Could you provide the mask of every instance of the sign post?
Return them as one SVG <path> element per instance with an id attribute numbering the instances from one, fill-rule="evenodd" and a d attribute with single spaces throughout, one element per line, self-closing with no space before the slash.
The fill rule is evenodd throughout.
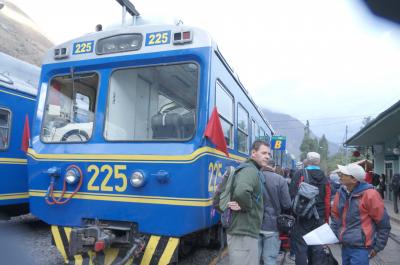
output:
<path id="1" fill-rule="evenodd" d="M 285 154 L 286 146 L 286 136 L 281 136 L 275 135 L 277 136 L 272 136 L 271 141 L 271 149 L 274 150 L 279 150 L 280 152 L 280 165 L 283 166 L 283 155 Z"/>
<path id="2" fill-rule="evenodd" d="M 272 136 L 271 141 L 271 149 L 274 150 L 278 150 L 282 151 L 286 150 L 286 136 Z"/>

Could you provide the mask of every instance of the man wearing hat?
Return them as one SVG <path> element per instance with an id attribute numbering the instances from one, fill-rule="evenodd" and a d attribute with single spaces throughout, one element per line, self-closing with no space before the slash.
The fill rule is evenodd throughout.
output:
<path id="1" fill-rule="evenodd" d="M 371 184 L 365 183 L 365 171 L 361 166 L 354 164 L 349 164 L 345 166 L 338 165 L 338 173 L 342 186 L 337 193 L 335 197 L 332 209 L 332 228 L 342 244 L 342 265 L 362 265 L 369 264 L 369 258 L 373 257 L 386 246 L 391 228 L 389 218 L 382 199 L 378 193 Z"/>
<path id="2" fill-rule="evenodd" d="M 320 154 L 313 152 L 309 152 L 307 155 L 306 161 L 304 161 L 305 167 L 303 170 L 298 170 L 290 183 L 290 194 L 294 200 L 296 196 L 301 182 L 306 182 L 318 188 L 319 192 L 316 198 L 315 208 L 317 212 L 317 215 L 313 215 L 306 217 L 296 216 L 296 222 L 291 235 L 291 248 L 295 255 L 295 265 L 314 265 L 320 263 L 324 256 L 324 252 L 322 246 L 308 246 L 303 238 L 304 235 L 320 226 L 325 222 L 328 223 L 330 214 L 330 185 L 328 179 L 320 168 Z"/>

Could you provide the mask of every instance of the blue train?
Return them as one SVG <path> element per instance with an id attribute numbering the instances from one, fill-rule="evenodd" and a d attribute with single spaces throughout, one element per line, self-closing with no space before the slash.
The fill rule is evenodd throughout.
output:
<path id="1" fill-rule="evenodd" d="M 49 51 L 42 66 L 36 115 L 32 126 L 32 144 L 28 154 L 30 207 L 33 214 L 51 225 L 54 242 L 68 264 L 171 264 L 178 261 L 178 252 L 183 252 L 194 240 L 206 244 L 218 239 L 218 216 L 213 215 L 211 198 L 226 166 L 235 165 L 249 155 L 252 140 L 261 139 L 269 141 L 273 130 L 230 67 L 207 32 L 200 29 L 183 26 L 150 26 L 142 25 L 92 33 L 62 44 Z M 203 135 L 215 105 L 217 107 L 230 157 L 220 151 Z"/>
<path id="2" fill-rule="evenodd" d="M 0 180 L 2 184 L 0 186 L 0 217 L 5 218 L 29 212 L 28 201 L 28 183 L 27 160 L 25 152 L 21 148 L 23 138 L 23 134 L 26 118 L 31 122 L 36 103 L 37 87 L 41 70 L 37 67 L 0 52 Z"/>

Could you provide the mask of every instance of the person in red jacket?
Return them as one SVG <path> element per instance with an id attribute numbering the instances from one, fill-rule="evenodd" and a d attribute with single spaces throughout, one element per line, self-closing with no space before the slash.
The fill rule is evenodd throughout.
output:
<path id="1" fill-rule="evenodd" d="M 380 195 L 371 184 L 365 183 L 365 171 L 361 166 L 354 164 L 350 164 L 345 166 L 338 165 L 339 170 L 338 174 L 341 182 L 343 184 L 335 196 L 332 211 L 332 221 L 331 226 L 342 245 L 342 265 L 365 265 L 369 264 L 369 258 L 374 256 L 385 247 L 388 239 L 391 227 L 389 218 Z"/>

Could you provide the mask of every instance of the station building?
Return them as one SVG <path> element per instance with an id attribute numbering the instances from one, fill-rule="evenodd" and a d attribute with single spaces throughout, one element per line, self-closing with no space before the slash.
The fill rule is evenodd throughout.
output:
<path id="1" fill-rule="evenodd" d="M 373 120 L 349 139 L 345 143 L 346 146 L 351 147 L 360 147 L 373 149 L 374 172 L 378 174 L 385 174 L 386 178 L 386 184 L 391 183 L 392 176 L 396 173 L 400 173 L 400 99 L 399 101 L 381 113 Z M 392 195 L 391 193 L 389 197 L 391 199 Z M 385 186 L 389 189 L 389 185 Z"/>

